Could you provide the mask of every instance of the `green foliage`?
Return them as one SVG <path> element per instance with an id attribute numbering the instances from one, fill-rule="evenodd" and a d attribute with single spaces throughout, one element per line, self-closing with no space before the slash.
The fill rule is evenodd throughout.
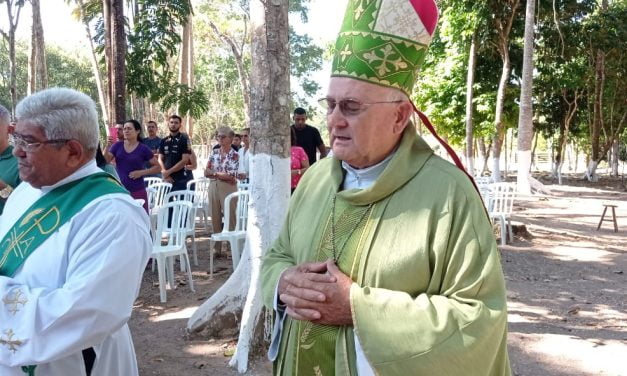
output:
<path id="1" fill-rule="evenodd" d="M 176 67 L 172 66 L 172 62 L 176 57 L 181 41 L 179 26 L 185 23 L 192 10 L 191 3 L 187 0 L 176 1 L 166 0 L 138 0 L 137 3 L 141 10 L 136 16 L 132 33 L 128 36 L 127 69 L 126 73 L 127 87 L 130 91 L 155 103 L 160 103 L 163 111 L 178 104 L 180 115 L 198 116 L 208 109 L 208 100 L 203 91 L 188 86 L 177 82 L 176 77 Z"/>
<path id="2" fill-rule="evenodd" d="M 414 98 L 418 106 L 428 114 L 440 134 L 448 138 L 449 142 L 455 145 L 462 145 L 465 137 L 466 87 L 470 42 L 475 32 L 478 49 L 475 76 L 474 92 L 473 135 L 480 137 L 490 137 L 494 131 L 494 111 L 496 104 L 496 94 L 503 62 L 494 46 L 495 33 L 487 26 L 493 16 L 489 11 L 489 1 L 451 1 L 440 2 L 441 16 L 437 31 L 415 89 Z M 504 122 L 506 127 L 516 126 L 518 112 L 516 101 L 519 91 L 516 73 L 522 64 L 522 51 L 519 45 L 512 44 L 510 51 L 514 73 L 506 91 L 506 99 L 504 107 Z M 522 35 L 522 29 L 517 31 Z"/>
<path id="3" fill-rule="evenodd" d="M 322 69 L 322 60 L 323 52 L 322 48 L 313 44 L 311 38 L 307 35 L 299 35 L 291 27 L 289 31 L 291 75 L 299 79 L 302 88 L 305 94 L 309 96 L 314 95 L 320 89 L 320 85 L 311 79 L 311 72 Z"/>
<path id="4" fill-rule="evenodd" d="M 96 85 L 87 59 L 73 51 L 67 51 L 54 46 L 47 46 L 46 51 L 49 83 L 49 87 L 62 86 L 72 88 L 88 95 L 96 101 L 98 97 Z M 21 42 L 16 45 L 17 75 L 17 94 L 18 100 L 25 97 L 27 93 L 28 73 L 28 47 L 25 42 Z M 6 107 L 10 107 L 8 53 L 4 53 L 8 47 L 5 41 L 0 40 L 0 104 Z"/>

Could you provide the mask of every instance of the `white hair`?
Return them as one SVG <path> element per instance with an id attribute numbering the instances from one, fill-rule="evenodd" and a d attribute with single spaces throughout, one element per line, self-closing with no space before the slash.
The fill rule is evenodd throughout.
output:
<path id="1" fill-rule="evenodd" d="M 10 114 L 9 112 L 4 106 L 0 105 L 0 125 L 9 125 L 10 121 Z"/>
<path id="2" fill-rule="evenodd" d="M 31 123 L 41 128 L 48 139 L 73 139 L 79 141 L 86 150 L 94 152 L 97 148 L 99 140 L 98 117 L 94 101 L 87 95 L 68 88 L 51 88 L 36 93 L 23 99 L 16 107 L 16 116 L 18 121 Z"/>
<path id="3" fill-rule="evenodd" d="M 235 133 L 233 130 L 233 129 L 228 126 L 221 126 L 217 128 L 217 133 L 221 132 L 225 133 L 230 137 L 234 137 Z"/>

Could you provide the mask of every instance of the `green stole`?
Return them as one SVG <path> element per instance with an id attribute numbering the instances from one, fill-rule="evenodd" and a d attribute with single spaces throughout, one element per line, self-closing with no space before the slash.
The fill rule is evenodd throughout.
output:
<path id="1" fill-rule="evenodd" d="M 340 327 L 316 324 L 306 321 L 298 321 L 287 318 L 292 322 L 287 325 L 289 329 L 287 341 L 281 340 L 282 344 L 286 345 L 286 355 L 282 360 L 293 359 L 293 364 L 282 364 L 281 375 L 305 375 L 326 376 L 335 374 L 335 352 Z M 339 269 L 354 281 L 357 279 L 361 251 L 364 247 L 366 225 L 373 208 L 369 206 L 354 206 L 339 197 L 336 201 L 336 211 L 335 238 L 337 252 L 341 254 L 340 258 L 337 262 Z M 331 217 L 329 217 L 323 231 L 322 240 L 316 255 L 316 261 L 322 261 L 333 258 Z M 360 220 L 365 214 L 365 220 Z"/>
<path id="2" fill-rule="evenodd" d="M 98 197 L 108 194 L 117 193 L 129 193 L 111 175 L 101 172 L 62 185 L 54 189 L 40 198 L 20 217 L 6 234 L 0 243 L 0 276 L 7 276 L 12 277 L 25 261 L 44 241 L 88 204 Z M 23 372 L 30 376 L 35 374 L 36 365 L 21 367 Z"/>
<path id="3" fill-rule="evenodd" d="M 12 228 L 8 231 L 0 243 L 0 276 L 13 276 L 25 261 L 45 240 L 89 203 L 102 195 L 114 193 L 128 193 L 120 184 L 107 173 L 102 172 L 93 174 L 57 187 L 37 200 L 15 223 Z"/>

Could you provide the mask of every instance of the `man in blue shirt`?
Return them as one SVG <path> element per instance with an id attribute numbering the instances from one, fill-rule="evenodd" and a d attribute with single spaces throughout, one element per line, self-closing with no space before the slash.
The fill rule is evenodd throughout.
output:
<path id="1" fill-rule="evenodd" d="M 142 143 L 143 143 L 151 149 L 154 155 L 158 158 L 159 150 L 162 139 L 157 135 L 158 129 L 157 122 L 150 120 L 152 121 L 148 121 L 146 126 L 148 137 L 142 139 Z M 147 175 L 147 177 L 157 177 L 161 178 L 161 174 L 159 173 L 152 175 Z M 150 168 L 149 163 L 145 168 Z"/>

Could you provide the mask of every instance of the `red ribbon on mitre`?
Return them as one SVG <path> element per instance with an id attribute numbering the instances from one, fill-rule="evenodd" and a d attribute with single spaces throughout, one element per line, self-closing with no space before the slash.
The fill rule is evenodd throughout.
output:
<path id="1" fill-rule="evenodd" d="M 453 161 L 455 165 L 467 175 L 471 181 L 478 193 L 479 191 L 478 187 L 476 184 L 473 176 L 468 173 L 460 159 L 456 153 L 437 133 L 431 122 L 425 114 L 418 110 L 414 103 L 411 102 L 414 110 L 418 115 L 421 121 L 430 132 L 438 141 L 445 149 Z"/>

